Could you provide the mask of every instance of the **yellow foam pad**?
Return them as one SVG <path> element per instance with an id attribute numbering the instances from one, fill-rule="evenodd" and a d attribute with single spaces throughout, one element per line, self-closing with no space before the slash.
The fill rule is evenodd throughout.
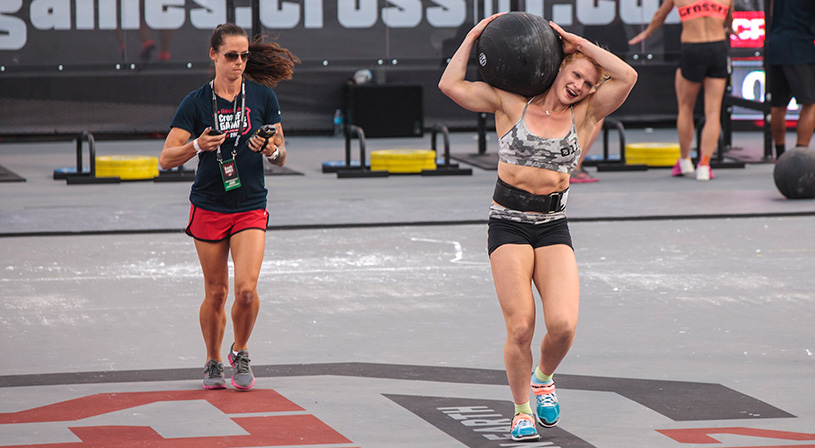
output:
<path id="1" fill-rule="evenodd" d="M 678 143 L 665 143 L 651 142 L 649 143 L 634 143 L 626 145 L 625 160 L 627 164 L 645 164 L 649 166 L 660 167 L 673 166 L 680 156 L 680 147 Z"/>
<path id="2" fill-rule="evenodd" d="M 371 151 L 370 162 L 372 171 L 387 171 L 391 173 L 421 173 L 422 170 L 432 170 L 436 169 L 436 156 L 435 151 L 420 149 L 391 149 L 387 150 Z"/>
<path id="3" fill-rule="evenodd" d="M 151 180 L 159 174 L 157 157 L 127 155 L 114 155 L 110 156 L 100 156 L 96 157 L 96 177 L 118 177 L 123 180 Z"/>

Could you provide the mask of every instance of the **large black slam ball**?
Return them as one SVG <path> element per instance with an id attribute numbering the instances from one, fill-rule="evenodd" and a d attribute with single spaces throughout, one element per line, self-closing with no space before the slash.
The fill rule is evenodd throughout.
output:
<path id="1" fill-rule="evenodd" d="M 798 147 L 784 152 L 782 156 L 778 158 L 773 172 L 775 184 L 780 192 L 786 197 L 790 199 L 806 199 L 815 198 L 815 150 L 811 149 Z"/>
<path id="2" fill-rule="evenodd" d="M 522 12 L 510 12 L 496 18 L 486 26 L 477 42 L 476 54 L 481 75 L 485 81 L 495 87 L 530 97 L 542 93 L 552 85 L 563 59 L 563 49 L 559 35 L 554 31 L 546 20 L 539 16 Z"/>

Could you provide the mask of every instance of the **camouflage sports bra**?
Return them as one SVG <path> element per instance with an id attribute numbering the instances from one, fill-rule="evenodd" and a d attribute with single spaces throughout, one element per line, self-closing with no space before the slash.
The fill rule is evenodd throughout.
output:
<path id="1" fill-rule="evenodd" d="M 524 118 L 528 107 L 534 97 L 527 102 L 521 117 L 509 132 L 499 138 L 499 161 L 514 165 L 529 166 L 570 174 L 574 171 L 580 157 L 581 151 L 577 138 L 573 107 L 571 108 L 572 120 L 572 126 L 565 137 L 553 139 L 540 137 L 534 134 L 527 128 Z"/>

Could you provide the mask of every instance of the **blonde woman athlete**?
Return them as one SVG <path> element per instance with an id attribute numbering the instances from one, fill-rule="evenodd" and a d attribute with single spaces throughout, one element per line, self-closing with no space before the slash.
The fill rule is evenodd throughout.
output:
<path id="1" fill-rule="evenodd" d="M 518 441 L 539 439 L 535 420 L 546 428 L 556 425 L 561 415 L 552 376 L 572 345 L 578 320 L 579 290 L 577 266 L 564 209 L 567 202 L 570 174 L 574 171 L 581 153 L 581 145 L 590 141 L 592 132 L 600 121 L 623 103 L 636 82 L 637 74 L 634 69 L 611 53 L 549 22 L 561 37 L 566 56 L 551 87 L 537 96 L 530 98 L 496 88 L 486 83 L 465 81 L 468 60 L 475 41 L 496 15 L 483 20 L 470 31 L 448 65 L 439 83 L 440 90 L 468 111 L 494 113 L 499 143 L 498 177 L 490 211 L 488 234 L 488 248 L 495 286 L 505 322 L 507 334 L 504 347 L 504 361 L 515 410 L 511 431 L 512 439 Z M 546 330 L 540 349 L 540 360 L 532 376 L 533 356 L 531 348 L 536 319 L 536 308 L 531 287 L 533 281 L 539 292 Z M 536 400 L 536 412 L 530 406 L 530 381 Z"/>

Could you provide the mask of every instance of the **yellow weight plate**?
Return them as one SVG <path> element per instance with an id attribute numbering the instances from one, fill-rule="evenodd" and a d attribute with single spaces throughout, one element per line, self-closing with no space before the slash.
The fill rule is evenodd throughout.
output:
<path id="1" fill-rule="evenodd" d="M 673 166 L 680 155 L 680 148 L 678 143 L 659 143 L 652 142 L 648 143 L 634 143 L 626 145 L 626 164 L 645 164 L 649 166 L 660 167 Z"/>
<path id="2" fill-rule="evenodd" d="M 411 149 L 392 149 L 384 150 L 372 151 L 370 159 L 371 166 L 371 170 L 376 171 L 387 171 L 391 173 L 421 173 L 422 170 L 431 170 L 436 169 L 435 152 L 431 150 Z"/>
<path id="3" fill-rule="evenodd" d="M 158 175 L 158 157 L 123 155 L 114 155 L 112 156 L 102 156 L 96 157 L 96 177 L 118 177 L 123 180 L 148 180 L 152 179 Z"/>

